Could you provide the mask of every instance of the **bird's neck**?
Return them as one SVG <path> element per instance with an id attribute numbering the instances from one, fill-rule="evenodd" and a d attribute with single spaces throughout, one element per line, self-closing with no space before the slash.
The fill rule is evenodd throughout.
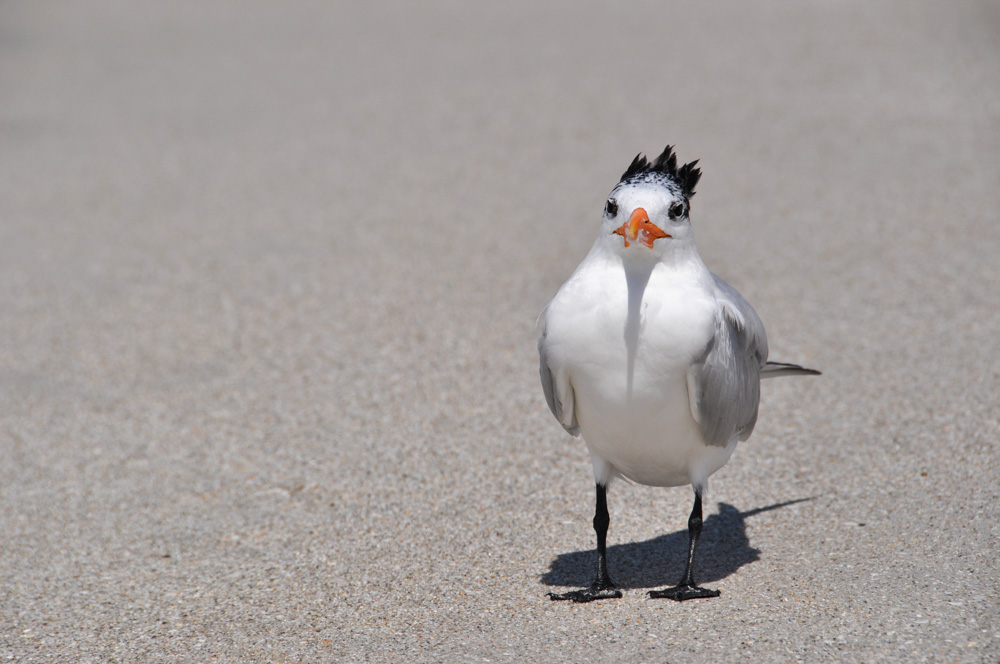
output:
<path id="1" fill-rule="evenodd" d="M 665 269 L 669 271 L 708 271 L 692 241 L 675 241 L 665 246 L 662 255 L 657 255 L 647 252 L 618 252 L 623 267 L 627 273 L 649 273 L 656 269 Z"/>

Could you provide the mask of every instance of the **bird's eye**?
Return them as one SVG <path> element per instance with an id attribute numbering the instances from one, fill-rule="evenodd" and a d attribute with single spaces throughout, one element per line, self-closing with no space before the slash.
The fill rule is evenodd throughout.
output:
<path id="1" fill-rule="evenodd" d="M 668 214 L 671 219 L 676 219 L 680 217 L 684 214 L 684 205 L 680 202 L 675 202 L 669 209 Z"/>
<path id="2" fill-rule="evenodd" d="M 618 214 L 618 204 L 614 198 L 609 198 L 606 204 L 604 212 L 606 216 L 614 217 Z"/>

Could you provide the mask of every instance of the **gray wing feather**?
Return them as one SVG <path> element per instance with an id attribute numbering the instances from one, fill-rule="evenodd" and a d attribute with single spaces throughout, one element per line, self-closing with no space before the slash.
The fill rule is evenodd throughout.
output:
<path id="1" fill-rule="evenodd" d="M 574 436 L 579 436 L 580 430 L 574 412 L 569 414 L 569 420 L 565 420 L 563 407 L 564 399 L 560 399 L 550 364 L 545 350 L 545 333 L 544 328 L 538 343 L 539 360 L 539 372 L 546 401 L 550 410 L 567 432 Z M 574 400 L 570 397 L 569 402 L 571 409 Z"/>
<path id="2" fill-rule="evenodd" d="M 726 446 L 735 434 L 745 441 L 752 432 L 757 419 L 760 393 L 760 373 L 767 357 L 767 341 L 763 324 L 751 306 L 733 287 L 714 274 L 716 285 L 716 297 L 721 308 L 716 324 L 716 334 L 709 344 L 701 361 L 692 366 L 689 383 L 692 412 L 699 423 L 705 440 L 709 445 Z"/>

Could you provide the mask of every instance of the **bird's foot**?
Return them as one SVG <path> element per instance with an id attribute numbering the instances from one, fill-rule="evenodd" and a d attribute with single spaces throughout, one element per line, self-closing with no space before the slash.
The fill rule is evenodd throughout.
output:
<path id="1" fill-rule="evenodd" d="M 681 584 L 676 586 L 648 592 L 649 598 L 665 598 L 677 601 L 683 601 L 698 598 L 709 598 L 721 596 L 719 591 L 692 585 Z"/>
<path id="2" fill-rule="evenodd" d="M 602 599 L 622 598 L 622 592 L 616 588 L 613 584 L 595 584 L 588 588 L 559 594 L 555 593 L 548 593 L 548 596 L 554 601 L 568 600 L 577 603 L 584 603 Z"/>

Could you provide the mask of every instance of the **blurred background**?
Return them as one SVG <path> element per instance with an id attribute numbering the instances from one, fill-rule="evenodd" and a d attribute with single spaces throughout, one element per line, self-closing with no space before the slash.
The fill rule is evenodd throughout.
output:
<path id="1" fill-rule="evenodd" d="M 99 2 L 0 2 L 0 651 L 16 661 L 231 660 L 421 661 L 667 659 L 993 661 L 1000 655 L 996 566 L 1000 365 L 1000 7 L 994 2 L 527 3 Z M 690 493 L 618 484 L 611 496 L 612 567 L 619 565 L 626 599 L 587 608 L 552 604 L 543 595 L 555 585 L 582 583 L 591 547 L 592 476 L 584 444 L 565 435 L 547 411 L 538 385 L 535 318 L 592 244 L 605 197 L 637 151 L 658 154 L 667 143 L 705 171 L 691 213 L 702 258 L 751 301 L 768 327 L 772 358 L 823 369 L 822 379 L 767 383 L 755 437 L 713 478 L 704 566 L 722 599 L 677 606 L 645 601 L 643 589 L 675 581 Z"/>

